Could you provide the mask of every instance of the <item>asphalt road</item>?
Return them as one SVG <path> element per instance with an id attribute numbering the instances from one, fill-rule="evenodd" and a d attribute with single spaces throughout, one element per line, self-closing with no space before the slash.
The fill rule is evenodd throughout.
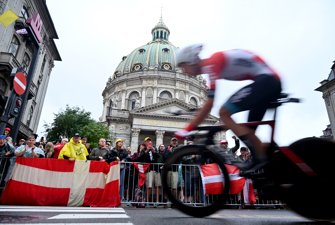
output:
<path id="1" fill-rule="evenodd" d="M 194 218 L 186 215 L 175 209 L 155 208 L 144 208 L 122 207 L 116 208 L 66 207 L 46 207 L 0 206 L 0 223 L 23 224 L 74 224 L 90 224 L 94 225 L 99 224 L 103 225 L 112 224 L 117 224 L 121 225 L 125 224 L 146 225 L 150 224 L 167 225 L 177 224 L 188 225 L 198 225 L 208 224 L 212 225 L 219 224 L 221 225 L 240 224 L 274 225 L 279 224 L 323 224 L 321 223 L 308 220 L 296 214 L 289 210 L 267 209 L 228 209 L 222 210 L 206 218 Z"/>

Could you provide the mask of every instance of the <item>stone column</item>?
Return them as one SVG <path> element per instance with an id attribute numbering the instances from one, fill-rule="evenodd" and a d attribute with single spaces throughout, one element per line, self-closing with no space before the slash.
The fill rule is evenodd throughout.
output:
<path id="1" fill-rule="evenodd" d="M 160 130 L 156 130 L 155 135 L 156 133 L 156 147 L 157 149 L 159 145 L 163 144 L 163 139 L 165 131 Z"/>
<path id="2" fill-rule="evenodd" d="M 146 90 L 146 89 L 147 88 L 142 88 L 142 94 L 141 107 L 144 107 L 145 105 Z"/>
<path id="3" fill-rule="evenodd" d="M 121 109 L 126 109 L 125 102 L 126 95 L 126 91 L 122 91 L 122 96 Z"/>
<path id="4" fill-rule="evenodd" d="M 154 87 L 153 96 L 153 104 L 157 103 L 157 89 L 158 88 Z"/>
<path id="5" fill-rule="evenodd" d="M 137 152 L 138 144 L 138 140 L 139 134 L 141 129 L 139 128 L 135 128 L 131 129 L 132 132 L 131 147 L 132 154 L 136 152 Z"/>

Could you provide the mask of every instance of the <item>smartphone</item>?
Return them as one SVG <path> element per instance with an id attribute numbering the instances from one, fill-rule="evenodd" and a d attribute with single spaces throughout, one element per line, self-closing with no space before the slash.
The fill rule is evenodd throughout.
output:
<path id="1" fill-rule="evenodd" d="M 152 142 L 151 143 L 150 141 L 149 146 L 152 146 Z"/>

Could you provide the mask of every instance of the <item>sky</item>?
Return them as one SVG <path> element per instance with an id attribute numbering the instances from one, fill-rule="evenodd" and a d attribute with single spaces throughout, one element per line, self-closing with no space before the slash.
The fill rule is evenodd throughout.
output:
<path id="1" fill-rule="evenodd" d="M 52 1 L 48 0 L 47 4 L 59 37 L 55 42 L 62 58 L 61 62 L 56 61 L 51 76 L 37 132 L 40 136 L 44 136 L 43 124 L 52 122 L 56 113 L 65 108 L 67 104 L 71 107 L 77 106 L 92 113 L 92 118 L 99 120 L 103 109 L 102 96 L 108 77 L 112 76 L 122 58 L 138 47 L 145 44 L 151 40 L 151 30 L 158 22 L 162 13 L 163 20 L 171 32 L 169 39 L 171 43 L 180 48 L 193 43 L 204 43 L 204 48 L 199 57 L 206 58 L 218 51 L 240 48 L 249 50 L 259 55 L 278 72 L 282 79 L 283 91 L 293 97 L 301 98 L 303 102 L 298 104 L 292 103 L 283 105 L 278 111 L 275 139 L 279 145 L 288 145 L 302 138 L 314 136 L 319 137 L 330 122 L 321 92 L 314 91 L 327 76 L 335 58 L 335 32 L 333 24 L 335 20 L 335 0 L 252 0 L 226 0 L 188 1 L 172 0 L 168 1 L 148 0 L 135 1 L 105 0 L 90 1 L 86 0 L 62 0 Z M 247 81 L 240 82 L 223 80 L 218 82 L 215 104 L 211 114 L 217 116 L 221 105 L 236 91 L 251 82 Z M 262 141 L 269 141 L 269 127 L 262 127 L 256 132 Z M 245 122 L 247 114 L 243 112 L 232 116 L 238 122 Z M 232 142 L 232 132 L 227 131 L 227 140 Z M 266 114 L 265 119 L 271 119 L 270 115 Z"/>

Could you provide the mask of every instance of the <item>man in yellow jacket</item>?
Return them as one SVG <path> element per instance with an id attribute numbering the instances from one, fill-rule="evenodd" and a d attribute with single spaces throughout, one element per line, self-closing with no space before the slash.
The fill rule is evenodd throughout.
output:
<path id="1" fill-rule="evenodd" d="M 85 145 L 82 144 L 80 140 L 80 136 L 79 133 L 75 133 L 73 137 L 62 149 L 59 154 L 58 159 L 69 159 L 69 161 L 80 160 L 84 160 L 88 159 L 86 157 L 89 155 Z"/>

